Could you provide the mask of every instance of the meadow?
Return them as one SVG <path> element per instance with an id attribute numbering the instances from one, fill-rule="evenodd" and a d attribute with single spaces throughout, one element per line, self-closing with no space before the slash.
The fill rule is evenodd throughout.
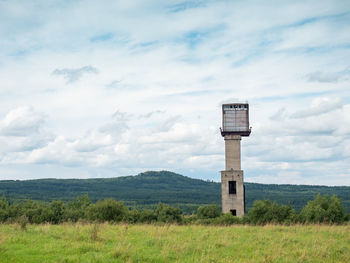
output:
<path id="1" fill-rule="evenodd" d="M 350 262 L 350 225 L 295 225 L 289 226 L 273 225 L 257 226 L 245 225 L 221 226 L 185 225 L 166 224 L 160 225 L 134 224 L 103 224 L 66 223 L 57 225 L 45 224 L 38 225 L 0 224 L 0 263 L 77 262 L 345 262 Z"/>

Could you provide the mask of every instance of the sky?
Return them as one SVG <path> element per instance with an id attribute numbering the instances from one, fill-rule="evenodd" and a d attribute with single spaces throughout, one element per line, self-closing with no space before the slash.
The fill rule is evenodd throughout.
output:
<path id="1" fill-rule="evenodd" d="M 147 0 L 91 1 L 0 0 L 0 180 L 11 179 L 16 180 L 46 178 L 94 178 L 132 175 L 151 170 L 167 170 L 198 179 L 220 181 L 220 171 L 224 169 L 224 141 L 220 134 L 221 118 L 221 104 L 231 102 L 249 102 L 251 135 L 242 139 L 242 166 L 246 182 L 285 184 L 350 185 L 350 2 L 334 0 L 238 1 L 176 1 Z"/>

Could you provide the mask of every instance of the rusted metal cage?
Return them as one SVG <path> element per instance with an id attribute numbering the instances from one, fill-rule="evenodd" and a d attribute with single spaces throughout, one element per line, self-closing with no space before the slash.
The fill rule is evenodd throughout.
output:
<path id="1" fill-rule="evenodd" d="M 235 103 L 231 104 L 223 104 L 222 107 L 223 120 L 221 132 L 222 136 L 229 134 L 245 136 L 249 136 L 251 132 L 251 128 L 249 126 L 249 105 L 246 103 Z"/>

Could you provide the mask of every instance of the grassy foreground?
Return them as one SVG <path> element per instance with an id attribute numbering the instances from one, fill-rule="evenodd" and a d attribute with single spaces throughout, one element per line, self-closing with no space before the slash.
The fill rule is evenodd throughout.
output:
<path id="1" fill-rule="evenodd" d="M 16 224 L 0 225 L 0 262 L 19 262 L 23 263 L 52 262 L 345 262 L 350 262 L 350 226 L 331 226 L 319 225 L 297 226 L 235 226 L 227 227 L 191 225 L 187 226 L 166 225 L 162 226 L 142 225 L 78 224 L 46 225 L 28 225 L 24 231 Z"/>

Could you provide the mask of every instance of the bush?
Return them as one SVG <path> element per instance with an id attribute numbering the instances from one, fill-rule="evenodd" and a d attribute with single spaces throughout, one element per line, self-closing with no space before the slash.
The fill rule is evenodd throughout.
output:
<path id="1" fill-rule="evenodd" d="M 198 217 L 194 214 L 190 215 L 184 215 L 182 219 L 182 223 L 187 225 L 190 224 L 194 224 L 198 218 L 196 218 Z"/>
<path id="2" fill-rule="evenodd" d="M 64 203 L 61 201 L 52 201 L 50 204 L 49 209 L 49 213 L 48 217 L 50 222 L 54 224 L 58 224 L 62 222 L 63 222 L 63 218 L 64 210 L 65 210 Z"/>
<path id="3" fill-rule="evenodd" d="M 153 210 L 147 209 L 145 210 L 140 213 L 140 217 L 139 222 L 144 223 L 152 223 L 157 221 L 157 217 L 156 213 Z"/>
<path id="4" fill-rule="evenodd" d="M 21 209 L 22 210 L 19 204 L 18 203 L 14 203 L 10 205 L 9 204 L 8 211 L 8 217 L 7 221 L 14 222 L 18 217 L 22 215 Z"/>
<path id="5" fill-rule="evenodd" d="M 244 215 L 241 219 L 241 223 L 244 224 L 250 224 L 249 214 L 248 216 L 248 214 L 244 214 Z"/>
<path id="6" fill-rule="evenodd" d="M 327 216 L 330 222 L 333 223 L 341 223 L 344 221 L 345 217 L 344 209 L 342 205 L 341 201 L 337 196 L 333 195 L 330 200 L 330 201 L 327 212 Z"/>
<path id="7" fill-rule="evenodd" d="M 80 219 L 84 219 L 88 218 L 86 213 L 88 209 L 88 208 L 91 204 L 91 202 L 87 195 L 83 195 L 85 196 L 80 196 L 73 200 L 67 203 L 64 215 L 64 220 L 67 221 L 76 222 Z"/>
<path id="8" fill-rule="evenodd" d="M 19 213 L 21 216 L 23 215 L 27 217 L 29 223 L 33 223 L 37 224 L 51 221 L 55 223 L 58 223 L 62 221 L 62 215 L 61 213 L 56 211 L 56 212 L 52 210 L 55 205 L 54 203 L 52 204 L 51 209 L 47 207 L 48 206 L 42 203 L 36 202 L 35 202 L 31 200 L 28 200 L 23 203 L 19 203 Z M 54 215 L 59 215 L 60 219 L 54 219 Z M 63 205 L 63 202 L 62 204 L 59 205 Z"/>
<path id="9" fill-rule="evenodd" d="M 27 225 L 29 222 L 28 218 L 24 215 L 23 215 L 19 217 L 17 221 L 17 222 L 20 226 L 21 230 L 25 230 L 27 229 Z"/>
<path id="10" fill-rule="evenodd" d="M 289 206 L 284 205 L 280 206 L 275 202 L 272 202 L 268 200 L 263 201 L 259 200 L 254 202 L 253 206 L 250 210 L 248 214 L 250 224 L 251 223 L 261 225 L 269 223 L 278 223 L 280 224 L 285 223 L 289 224 L 296 221 L 296 214 L 294 209 Z"/>
<path id="11" fill-rule="evenodd" d="M 345 216 L 344 217 L 344 222 L 350 222 L 350 213 Z"/>
<path id="12" fill-rule="evenodd" d="M 120 201 L 116 201 L 113 199 L 106 199 L 102 201 L 99 201 L 95 204 L 89 206 L 87 211 L 89 220 L 98 221 L 102 222 L 107 221 L 119 222 L 127 218 L 128 210 L 124 204 Z"/>
<path id="13" fill-rule="evenodd" d="M 218 206 L 214 204 L 210 204 L 212 205 L 204 206 L 200 206 L 197 210 L 197 214 L 198 218 L 203 219 L 209 219 L 219 217 L 221 213 L 220 212 Z"/>
<path id="14" fill-rule="evenodd" d="M 140 213 L 135 209 L 134 209 L 130 211 L 129 212 L 127 215 L 126 221 L 129 223 L 134 224 L 140 221 Z"/>
<path id="15" fill-rule="evenodd" d="M 4 222 L 8 219 L 9 215 L 9 205 L 7 200 L 4 195 L 0 200 L 0 222 Z"/>
<path id="16" fill-rule="evenodd" d="M 342 223 L 344 220 L 344 209 L 339 198 L 334 195 L 329 199 L 328 195 L 321 196 L 319 193 L 314 200 L 308 202 L 306 206 L 302 210 L 300 214 L 300 220 L 304 223 Z"/>
<path id="17" fill-rule="evenodd" d="M 171 207 L 165 204 L 159 203 L 155 212 L 157 217 L 157 221 L 160 222 L 172 223 L 176 222 L 177 223 L 181 223 L 182 219 L 180 209 L 178 208 Z"/>
<path id="18" fill-rule="evenodd" d="M 222 216 L 216 218 L 214 222 L 215 224 L 222 225 L 227 225 L 238 224 L 242 223 L 242 219 L 236 216 L 234 216 L 230 213 L 228 213 L 221 215 Z"/>

